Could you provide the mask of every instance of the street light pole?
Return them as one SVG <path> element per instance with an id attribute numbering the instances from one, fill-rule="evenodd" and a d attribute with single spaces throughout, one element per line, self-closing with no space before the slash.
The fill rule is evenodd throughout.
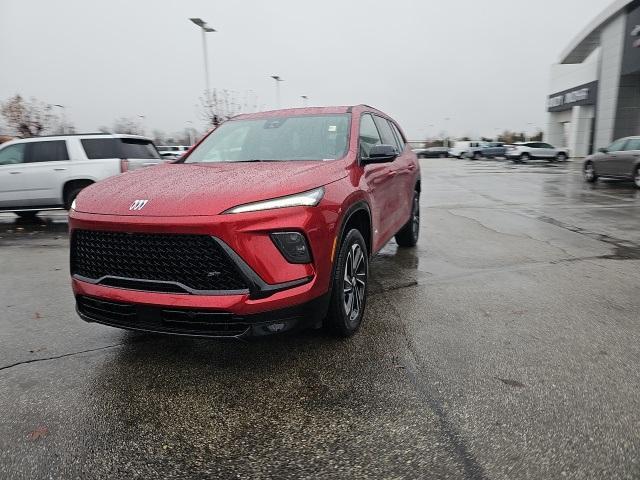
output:
<path id="1" fill-rule="evenodd" d="M 303 104 L 304 107 L 307 107 L 308 100 L 308 96 L 306 95 L 301 95 L 301 97 Z"/>
<path id="2" fill-rule="evenodd" d="M 276 75 L 272 75 L 271 78 L 275 80 L 276 84 L 276 108 L 280 110 L 280 82 L 284 81 L 280 76 Z"/>
<path id="3" fill-rule="evenodd" d="M 200 27 L 202 35 L 203 55 L 204 61 L 205 83 L 205 92 L 208 94 L 210 90 L 209 63 L 208 65 L 208 54 L 206 38 L 206 33 L 215 32 L 217 31 L 209 26 L 206 22 L 200 18 L 190 18 L 189 20 L 195 24 Z"/>
<path id="4" fill-rule="evenodd" d="M 52 106 L 60 108 L 62 111 L 62 134 L 66 134 L 66 107 L 63 105 L 59 104 L 55 104 Z"/>

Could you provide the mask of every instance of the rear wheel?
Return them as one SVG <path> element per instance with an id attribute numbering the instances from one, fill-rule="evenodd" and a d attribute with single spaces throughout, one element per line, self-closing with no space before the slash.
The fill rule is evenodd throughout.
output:
<path id="1" fill-rule="evenodd" d="M 473 157 L 474 160 L 478 160 L 482 159 L 482 154 L 479 152 L 474 152 Z"/>
<path id="2" fill-rule="evenodd" d="M 558 161 L 563 162 L 567 161 L 568 157 L 567 156 L 564 152 L 561 152 L 557 154 L 556 159 Z"/>
<path id="3" fill-rule="evenodd" d="M 590 161 L 585 164 L 584 169 L 584 177 L 586 182 L 592 183 L 596 182 L 598 178 L 593 163 Z"/>
<path id="4" fill-rule="evenodd" d="M 419 194 L 416 190 L 413 195 L 411 216 L 409 220 L 395 236 L 395 239 L 399 246 L 404 247 L 413 247 L 417 244 L 419 237 L 420 217 Z"/>
<path id="5" fill-rule="evenodd" d="M 332 291 L 326 325 L 332 332 L 343 337 L 348 337 L 354 334 L 362 323 L 366 302 L 368 279 L 368 251 L 362 234 L 356 229 L 351 229 L 344 238 L 341 244 L 332 281 Z"/>
<path id="6" fill-rule="evenodd" d="M 27 220 L 34 220 L 39 212 L 37 211 L 17 211 L 15 212 L 14 212 L 19 218 Z"/>
<path id="7" fill-rule="evenodd" d="M 522 153 L 519 158 L 520 162 L 525 162 L 531 159 L 530 155 L 528 153 Z"/>

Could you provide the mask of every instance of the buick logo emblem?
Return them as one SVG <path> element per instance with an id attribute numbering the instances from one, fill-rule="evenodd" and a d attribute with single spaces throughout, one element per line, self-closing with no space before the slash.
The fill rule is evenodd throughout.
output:
<path id="1" fill-rule="evenodd" d="M 131 211 L 136 211 L 141 210 L 145 207 L 149 200 L 143 199 L 135 199 L 128 209 Z"/>

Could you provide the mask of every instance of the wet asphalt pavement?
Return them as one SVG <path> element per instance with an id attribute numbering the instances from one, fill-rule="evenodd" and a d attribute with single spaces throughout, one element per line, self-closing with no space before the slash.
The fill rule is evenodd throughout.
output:
<path id="1" fill-rule="evenodd" d="M 66 214 L 52 213 L 39 224 L 20 224 L 12 214 L 0 214 L 0 479 L 79 478 L 460 478 L 465 479 L 640 478 L 640 192 L 629 183 L 602 181 L 591 187 L 580 178 L 580 163 L 513 165 L 505 161 L 423 160 L 422 226 L 419 247 L 400 251 L 392 241 L 374 261 L 365 323 L 356 338 L 339 341 L 317 330 L 244 343 L 201 340 L 137 334 L 83 322 L 76 316 L 68 279 Z"/>

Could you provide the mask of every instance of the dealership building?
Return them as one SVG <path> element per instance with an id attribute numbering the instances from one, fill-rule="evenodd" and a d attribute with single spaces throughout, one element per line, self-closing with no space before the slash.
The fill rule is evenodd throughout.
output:
<path id="1" fill-rule="evenodd" d="M 545 140 L 553 145 L 569 147 L 572 156 L 585 156 L 597 149 L 608 145 L 616 138 L 633 135 L 640 135 L 640 0 L 616 0 L 580 33 L 567 47 L 562 54 L 559 63 L 552 65 L 547 108 L 548 114 Z"/>

